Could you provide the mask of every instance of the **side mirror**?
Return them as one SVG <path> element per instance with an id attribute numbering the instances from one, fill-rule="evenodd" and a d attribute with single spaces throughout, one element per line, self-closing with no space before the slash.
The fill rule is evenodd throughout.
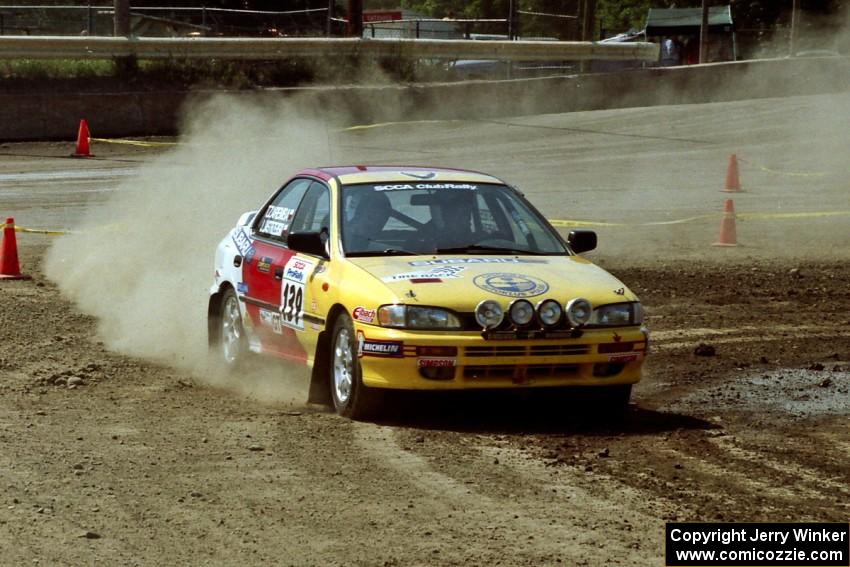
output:
<path id="1" fill-rule="evenodd" d="M 326 235 L 321 232 L 293 232 L 288 235 L 287 242 L 287 246 L 292 250 L 327 259 L 329 257 L 325 247 Z"/>
<path id="2" fill-rule="evenodd" d="M 578 254 L 595 249 L 597 245 L 597 236 L 594 230 L 582 230 L 578 229 L 576 230 L 570 230 L 568 237 L 568 243 L 573 252 Z"/>

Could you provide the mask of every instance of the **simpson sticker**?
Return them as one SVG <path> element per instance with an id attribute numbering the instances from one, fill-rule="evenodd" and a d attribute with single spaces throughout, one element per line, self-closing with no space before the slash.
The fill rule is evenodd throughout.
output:
<path id="1" fill-rule="evenodd" d="M 251 239 L 250 238 L 243 228 L 239 228 L 232 237 L 235 245 L 239 253 L 246 262 L 250 262 L 256 252 Z"/>
<path id="2" fill-rule="evenodd" d="M 626 353 L 622 354 L 618 354 L 612 355 L 608 357 L 608 363 L 627 363 L 637 361 L 639 357 L 639 353 Z"/>
<path id="3" fill-rule="evenodd" d="M 538 264 L 542 264 L 549 263 L 545 260 L 537 259 L 530 259 L 514 257 L 510 258 L 488 257 L 483 257 L 479 258 L 474 257 L 470 258 L 451 258 L 411 261 L 408 265 L 415 266 L 444 265 L 463 264 L 517 264 L 521 263 Z"/>
<path id="4" fill-rule="evenodd" d="M 272 258 L 266 257 L 260 257 L 256 265 L 258 271 L 264 273 L 269 273 L 271 266 Z"/>
<path id="5" fill-rule="evenodd" d="M 259 310 L 260 321 L 263 326 L 270 327 L 275 334 L 282 334 L 281 319 L 281 315 L 278 313 L 263 309 Z"/>
<path id="6" fill-rule="evenodd" d="M 446 368 L 450 367 L 452 368 L 456 366 L 456 359 L 452 358 L 421 358 L 417 360 L 417 368 Z"/>
<path id="7" fill-rule="evenodd" d="M 305 283 L 316 264 L 312 262 L 292 256 L 283 268 L 283 280 L 281 290 L 281 305 L 282 325 L 298 330 L 304 330 L 303 316 L 305 301 Z"/>
<path id="8" fill-rule="evenodd" d="M 353 310 L 352 315 L 354 320 L 366 323 L 371 323 L 375 321 L 376 310 L 372 309 L 368 309 L 361 306 L 358 306 Z"/>
<path id="9" fill-rule="evenodd" d="M 388 282 L 392 282 L 410 280 L 418 280 L 423 279 L 425 280 L 437 278 L 454 279 L 458 278 L 460 273 L 464 271 L 466 267 L 460 266 L 443 266 L 436 267 L 426 271 L 420 271 L 404 273 L 383 277 L 381 281 Z"/>
<path id="10" fill-rule="evenodd" d="M 521 274 L 509 273 L 491 273 L 487 274 L 482 274 L 474 278 L 473 283 L 479 288 L 492 293 L 505 296 L 517 298 L 521 298 L 537 296 L 546 292 L 549 288 L 549 284 L 538 278 Z"/>
<path id="11" fill-rule="evenodd" d="M 396 358 L 403 357 L 403 342 L 399 341 L 385 341 L 366 339 L 362 332 L 358 332 L 357 335 L 358 346 L 357 347 L 358 357 L 368 356 L 379 357 L 392 357 Z"/>

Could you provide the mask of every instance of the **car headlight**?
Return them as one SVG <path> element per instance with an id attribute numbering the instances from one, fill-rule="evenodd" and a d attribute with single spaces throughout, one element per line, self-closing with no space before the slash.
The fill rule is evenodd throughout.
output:
<path id="1" fill-rule="evenodd" d="M 460 319 L 453 313 L 447 310 L 439 308 L 401 305 L 386 305 L 378 308 L 378 320 L 382 326 L 389 327 L 416 329 L 461 329 Z"/>
<path id="2" fill-rule="evenodd" d="M 594 310 L 593 314 L 588 325 L 603 326 L 623 326 L 640 325 L 643 321 L 643 312 L 641 303 L 637 302 L 628 302 L 601 306 Z"/>
<path id="3" fill-rule="evenodd" d="M 560 321 L 563 313 L 563 309 L 559 303 L 552 299 L 546 299 L 538 303 L 537 309 L 538 318 L 544 327 L 555 327 Z"/>
<path id="4" fill-rule="evenodd" d="M 508 310 L 509 320 L 518 327 L 522 327 L 531 323 L 534 317 L 534 307 L 528 300 L 522 299 L 517 299 L 510 303 Z"/>
<path id="5" fill-rule="evenodd" d="M 504 318 L 503 310 L 498 302 L 491 300 L 484 300 L 477 305 L 475 311 L 475 317 L 477 322 L 482 328 L 489 329 L 494 329 L 500 325 Z"/>
<path id="6" fill-rule="evenodd" d="M 566 314 L 569 321 L 573 327 L 577 327 L 586 324 L 590 319 L 593 312 L 592 306 L 590 302 L 583 298 L 576 298 L 569 301 L 566 305 Z"/>

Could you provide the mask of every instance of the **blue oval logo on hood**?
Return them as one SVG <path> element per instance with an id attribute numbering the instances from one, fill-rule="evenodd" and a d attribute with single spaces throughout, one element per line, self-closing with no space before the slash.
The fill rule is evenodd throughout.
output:
<path id="1" fill-rule="evenodd" d="M 500 295 L 517 298 L 532 297 L 545 293 L 549 288 L 549 284 L 535 277 L 520 274 L 510 273 L 489 273 L 479 275 L 474 278 L 473 283 L 481 289 Z"/>

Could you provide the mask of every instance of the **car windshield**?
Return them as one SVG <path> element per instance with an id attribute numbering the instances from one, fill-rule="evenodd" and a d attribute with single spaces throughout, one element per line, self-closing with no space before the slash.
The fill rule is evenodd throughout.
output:
<path id="1" fill-rule="evenodd" d="M 505 254 L 562 255 L 568 252 L 551 226 L 512 189 L 503 185 L 462 182 L 392 183 L 343 186 L 342 191 L 342 240 L 345 253 L 350 256 L 362 256 L 386 254 Z"/>

